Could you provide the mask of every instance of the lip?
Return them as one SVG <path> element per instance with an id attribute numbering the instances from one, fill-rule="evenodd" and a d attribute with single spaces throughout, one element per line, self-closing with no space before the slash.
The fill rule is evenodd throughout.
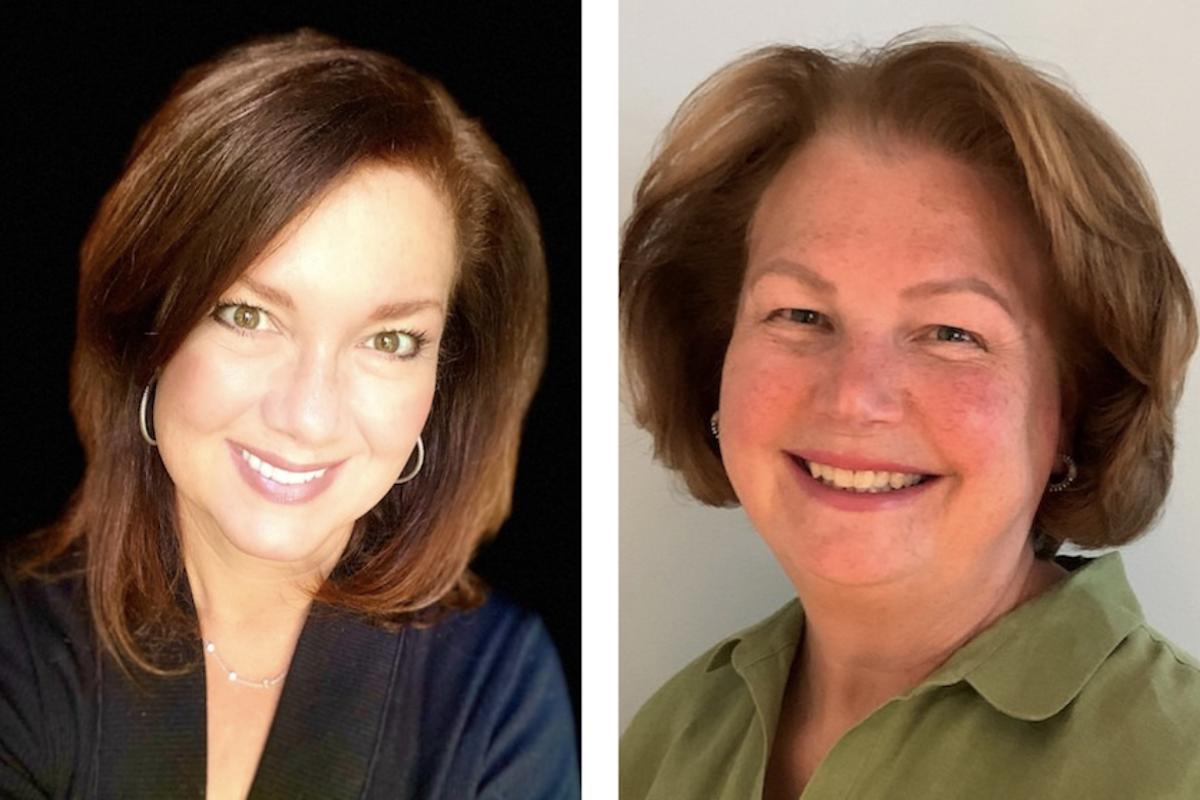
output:
<path id="1" fill-rule="evenodd" d="M 817 501 L 842 511 L 861 512 L 883 511 L 906 507 L 919 499 L 939 483 L 941 476 L 930 475 L 919 468 L 907 465 L 811 451 L 804 453 L 786 453 L 790 465 L 803 491 Z M 845 491 L 831 487 L 811 475 L 803 462 L 810 461 L 856 471 L 881 471 L 927 475 L 926 480 L 916 485 L 903 489 L 878 493 Z"/>
<path id="2" fill-rule="evenodd" d="M 322 469 L 328 469 L 341 463 L 340 461 L 331 461 L 327 462 L 302 464 L 295 462 L 291 462 L 267 451 L 262 451 L 232 440 L 226 440 L 236 450 L 243 450 L 274 466 L 281 467 L 287 471 L 300 473 L 314 471 Z M 237 455 L 240 459 L 240 451 Z"/>
<path id="3" fill-rule="evenodd" d="M 858 471 L 880 471 L 912 474 L 929 475 L 928 471 L 918 466 L 896 462 L 880 461 L 858 456 L 837 454 L 824 451 L 809 451 L 788 453 L 792 457 L 847 470 Z"/>
<path id="4" fill-rule="evenodd" d="M 231 457 L 239 474 L 250 488 L 269 501 L 281 504 L 300 504 L 308 502 L 320 495 L 332 484 L 338 473 L 338 469 L 344 461 L 336 461 L 313 464 L 297 464 L 267 452 L 251 448 L 231 440 L 227 440 Z M 268 479 L 251 467 L 241 455 L 242 449 L 262 460 L 291 472 L 309 472 L 323 469 L 327 471 L 321 476 L 302 484 L 284 484 Z"/>

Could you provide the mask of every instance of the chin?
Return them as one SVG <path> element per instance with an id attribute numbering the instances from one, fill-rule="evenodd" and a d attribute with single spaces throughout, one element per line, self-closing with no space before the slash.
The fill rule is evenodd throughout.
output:
<path id="1" fill-rule="evenodd" d="M 918 574 L 929 561 L 930 553 L 909 535 L 905 526 L 838 525 L 812 520 L 800 533 L 793 529 L 782 533 L 764 534 L 764 538 L 797 587 L 814 580 L 837 585 L 863 587 L 883 584 Z"/>
<path id="2" fill-rule="evenodd" d="M 306 526 L 302 529 L 295 529 L 291 526 L 275 524 L 267 530 L 235 530 L 225 534 L 227 539 L 238 551 L 247 556 L 267 561 L 282 563 L 304 563 L 322 559 L 327 555 L 329 546 L 335 535 L 331 533 L 322 537 L 316 537 L 312 527 Z M 342 541 L 338 551 L 339 555 L 347 537 L 338 537 Z"/>
<path id="3" fill-rule="evenodd" d="M 915 574 L 920 571 L 911 563 L 903 563 L 897 559 L 890 559 L 885 556 L 872 559 L 855 558 L 847 554 L 834 554 L 818 560 L 807 558 L 801 560 L 801 569 L 806 573 L 814 576 L 827 583 L 849 587 L 866 587 L 886 584 Z"/>

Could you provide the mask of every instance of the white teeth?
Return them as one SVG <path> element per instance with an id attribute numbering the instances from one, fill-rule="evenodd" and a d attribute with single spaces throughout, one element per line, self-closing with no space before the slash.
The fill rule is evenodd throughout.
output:
<path id="1" fill-rule="evenodd" d="M 265 462 L 245 450 L 241 450 L 241 455 L 250 467 L 265 478 L 274 482 L 289 485 L 295 485 L 309 482 L 324 475 L 327 470 L 323 469 L 301 473 L 291 472 Z"/>
<path id="2" fill-rule="evenodd" d="M 923 476 L 919 474 L 901 473 L 868 470 L 862 471 L 849 470 L 809 461 L 804 461 L 810 475 L 828 485 L 844 490 L 859 493 L 876 493 L 892 491 L 913 486 L 922 481 Z"/>

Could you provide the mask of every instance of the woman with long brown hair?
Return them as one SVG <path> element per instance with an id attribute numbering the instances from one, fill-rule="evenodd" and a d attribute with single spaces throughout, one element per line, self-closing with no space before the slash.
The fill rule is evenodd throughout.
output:
<path id="1" fill-rule="evenodd" d="M 306 31 L 239 47 L 186 74 L 138 138 L 123 175 L 105 198 L 83 246 L 71 401 L 88 463 L 83 483 L 61 523 L 10 560 L 0 601 L 0 788 L 16 796 L 264 796 L 571 797 L 579 793 L 570 710 L 552 646 L 537 620 L 485 592 L 467 566 L 477 547 L 508 514 L 522 420 L 542 370 L 546 331 L 545 267 L 532 204 L 504 157 L 438 84 L 388 57 Z"/>

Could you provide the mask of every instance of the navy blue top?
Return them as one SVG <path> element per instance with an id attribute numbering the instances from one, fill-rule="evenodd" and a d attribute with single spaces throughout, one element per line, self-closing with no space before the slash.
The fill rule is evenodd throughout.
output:
<path id="1" fill-rule="evenodd" d="M 388 632 L 326 607 L 313 608 L 301 633 L 249 798 L 422 798 L 565 798 L 579 798 L 579 777 L 571 707 L 554 648 L 539 619 L 494 596 L 478 610 L 450 615 L 432 627 Z M 204 798 L 206 768 L 205 684 L 203 668 L 172 678 L 141 677 L 135 686 L 96 646 L 78 578 L 53 582 L 15 581 L 7 572 L 0 584 L 0 796 L 7 798 Z"/>

